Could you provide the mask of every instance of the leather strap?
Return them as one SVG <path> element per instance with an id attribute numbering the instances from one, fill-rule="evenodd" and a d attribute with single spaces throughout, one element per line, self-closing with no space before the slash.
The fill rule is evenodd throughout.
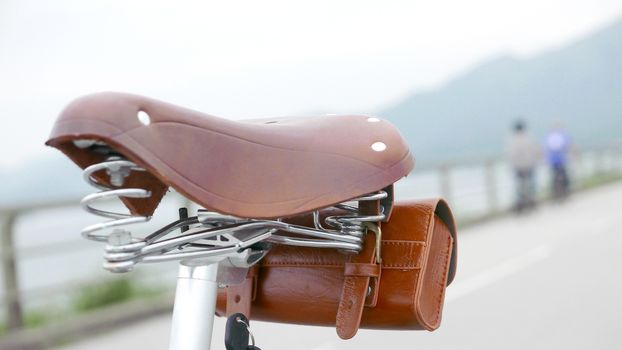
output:
<path id="1" fill-rule="evenodd" d="M 381 268 L 373 269 L 362 266 L 374 265 L 379 266 L 374 263 L 375 257 L 375 239 L 372 234 L 367 234 L 365 241 L 364 250 L 352 258 L 353 262 L 346 263 L 345 272 L 344 283 L 336 318 L 336 327 L 338 336 L 345 340 L 353 337 L 357 332 L 360 324 L 370 282 L 371 273 L 366 274 L 361 272 L 371 272 L 378 276 Z"/>
<path id="2" fill-rule="evenodd" d="M 344 283 L 336 317 L 336 328 L 338 336 L 344 340 L 352 338 L 357 332 L 359 327 L 370 286 L 370 278 L 373 277 L 376 282 L 371 292 L 370 305 L 375 307 L 375 301 L 377 300 L 378 288 L 380 277 L 381 266 L 376 263 L 376 237 L 370 232 L 365 237 L 363 249 L 359 254 L 352 256 L 351 261 L 345 264 L 344 275 Z M 361 207 L 361 212 L 365 214 L 372 214 L 379 212 L 379 203 L 376 201 L 371 203 L 360 203 L 366 207 Z M 373 265 L 376 267 L 369 267 Z"/>
<path id="3" fill-rule="evenodd" d="M 227 296 L 226 311 L 226 317 L 236 313 L 243 313 L 247 318 L 251 319 L 251 302 L 255 299 L 258 270 L 257 264 L 249 268 L 246 278 L 241 284 L 228 286 L 226 296 Z"/>
<path id="4" fill-rule="evenodd" d="M 345 263 L 345 276 L 350 276 L 373 277 L 379 277 L 381 269 L 380 270 L 380 265 L 373 263 Z"/>

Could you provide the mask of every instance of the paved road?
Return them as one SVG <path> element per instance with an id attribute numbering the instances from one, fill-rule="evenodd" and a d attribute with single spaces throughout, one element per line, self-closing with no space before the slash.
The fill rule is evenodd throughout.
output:
<path id="1" fill-rule="evenodd" d="M 254 322 L 253 327 L 259 345 L 265 350 L 290 349 L 330 350 L 337 349 L 562 349 L 621 349 L 619 336 L 622 331 L 622 215 L 622 182 L 577 195 L 564 205 L 549 205 L 528 216 L 503 218 L 461 231 L 459 246 L 459 271 L 456 281 L 449 287 L 442 326 L 435 332 L 415 332 L 361 331 L 352 341 L 340 341 L 332 328 L 293 326 Z M 161 317 L 56 350 L 167 349 L 169 318 Z M 224 320 L 217 320 L 213 348 L 222 349 Z"/>

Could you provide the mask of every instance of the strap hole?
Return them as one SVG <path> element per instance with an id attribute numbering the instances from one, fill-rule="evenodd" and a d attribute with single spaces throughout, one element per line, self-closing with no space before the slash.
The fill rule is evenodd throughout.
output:
<path id="1" fill-rule="evenodd" d="M 146 126 L 150 125 L 151 121 L 149 114 L 144 111 L 140 110 L 142 111 L 138 111 L 137 116 L 138 119 L 140 123 Z"/>
<path id="2" fill-rule="evenodd" d="M 371 145 L 371 149 L 377 152 L 381 152 L 385 150 L 386 150 L 387 147 L 385 143 L 381 142 L 376 142 Z"/>

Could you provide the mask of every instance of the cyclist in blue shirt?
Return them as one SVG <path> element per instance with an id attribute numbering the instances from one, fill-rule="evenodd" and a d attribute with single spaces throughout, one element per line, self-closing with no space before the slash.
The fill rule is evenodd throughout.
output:
<path id="1" fill-rule="evenodd" d="M 552 172 L 552 197 L 556 200 L 563 200 L 569 195 L 570 183 L 568 173 L 568 158 L 571 147 L 571 140 L 567 132 L 562 127 L 560 123 L 555 123 L 553 127 L 546 137 L 545 142 L 545 151 L 547 160 Z"/>

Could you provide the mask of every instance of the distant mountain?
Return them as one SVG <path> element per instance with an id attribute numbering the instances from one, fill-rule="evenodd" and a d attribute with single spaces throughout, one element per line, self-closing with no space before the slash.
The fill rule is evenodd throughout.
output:
<path id="1" fill-rule="evenodd" d="M 541 136 L 555 119 L 560 120 L 566 126 L 579 145 L 599 144 L 611 139 L 622 138 L 622 19 L 592 35 L 564 48 L 528 59 L 519 59 L 507 56 L 491 60 L 452 80 L 438 90 L 415 94 L 378 114 L 396 124 L 410 144 L 415 156 L 424 162 L 464 156 L 497 154 L 501 153 L 512 122 L 518 118 L 525 119 L 537 135 Z"/>

